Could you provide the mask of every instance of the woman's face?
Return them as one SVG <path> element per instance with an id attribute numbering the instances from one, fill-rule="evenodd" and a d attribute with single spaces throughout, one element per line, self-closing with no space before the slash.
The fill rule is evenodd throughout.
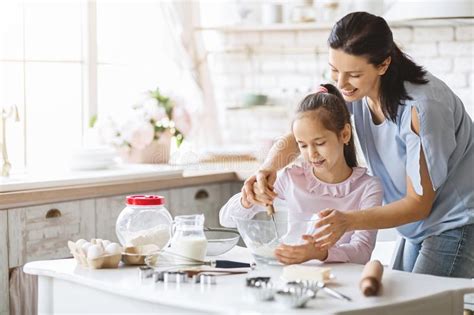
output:
<path id="1" fill-rule="evenodd" d="M 329 64 L 331 68 L 331 77 L 336 83 L 344 98 L 347 102 L 358 100 L 366 96 L 370 97 L 374 102 L 378 97 L 378 93 L 380 78 L 386 71 L 390 62 L 389 58 L 384 63 L 377 67 L 369 63 L 367 59 L 363 57 L 348 54 L 339 49 L 334 49 L 330 48 L 329 53 Z"/>
<path id="2" fill-rule="evenodd" d="M 315 112 L 307 112 L 295 120 L 292 127 L 294 136 L 298 144 L 301 153 L 306 161 L 312 165 L 316 176 L 321 179 L 327 181 L 340 173 L 344 168 L 348 168 L 344 156 L 344 143 L 349 141 L 351 129 L 349 125 L 341 132 L 341 136 L 325 128 L 317 117 Z"/>

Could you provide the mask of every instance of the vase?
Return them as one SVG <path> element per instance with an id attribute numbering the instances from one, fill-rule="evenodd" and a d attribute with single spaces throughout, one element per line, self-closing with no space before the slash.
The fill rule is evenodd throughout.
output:
<path id="1" fill-rule="evenodd" d="M 149 145 L 142 149 L 130 148 L 121 150 L 120 155 L 123 160 L 128 163 L 142 163 L 149 164 L 168 163 L 170 156 L 170 151 L 172 136 L 168 133 L 164 133 L 166 134 L 162 134 L 158 140 L 153 140 Z"/>

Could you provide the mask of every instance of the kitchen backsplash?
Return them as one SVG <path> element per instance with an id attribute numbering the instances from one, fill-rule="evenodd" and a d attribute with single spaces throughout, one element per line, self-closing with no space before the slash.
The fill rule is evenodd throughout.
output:
<path id="1" fill-rule="evenodd" d="M 206 46 L 209 53 L 208 58 L 216 101 L 226 142 L 261 145 L 266 144 L 268 139 L 282 134 L 288 130 L 293 108 L 299 99 L 321 82 L 329 82 L 328 56 L 326 42 L 330 28 L 314 30 L 291 29 L 287 30 L 255 30 L 205 31 Z M 419 64 L 446 82 L 458 95 L 463 101 L 471 116 L 474 117 L 474 80 L 473 61 L 474 25 L 432 26 L 414 26 L 392 26 L 394 38 L 401 48 Z M 242 109 L 242 98 L 245 93 L 255 93 L 268 95 L 271 106 Z"/>

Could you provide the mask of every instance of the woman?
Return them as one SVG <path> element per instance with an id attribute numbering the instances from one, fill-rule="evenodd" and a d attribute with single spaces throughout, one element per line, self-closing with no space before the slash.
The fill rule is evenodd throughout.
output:
<path id="1" fill-rule="evenodd" d="M 326 209 L 320 213 L 320 220 L 317 226 L 322 228 L 313 238 L 314 246 L 323 250 L 335 244 L 344 233 L 355 230 L 366 230 L 396 227 L 402 238 L 397 250 L 394 262 L 394 269 L 412 272 L 454 277 L 474 278 L 474 168 L 473 124 L 460 99 L 441 81 L 410 60 L 393 42 L 392 33 L 384 19 L 364 12 L 356 12 L 343 17 L 332 29 L 329 39 L 329 62 L 334 80 L 342 93 L 353 116 L 356 130 L 369 170 L 381 179 L 384 189 L 384 205 L 357 211 L 344 212 L 337 209 Z M 242 190 L 243 198 L 254 204 L 270 204 L 276 196 L 272 187 L 277 171 L 293 160 L 299 149 L 292 135 L 288 135 L 275 145 L 258 173 L 247 180 Z M 254 181 L 258 183 L 256 191 L 252 190 Z"/>

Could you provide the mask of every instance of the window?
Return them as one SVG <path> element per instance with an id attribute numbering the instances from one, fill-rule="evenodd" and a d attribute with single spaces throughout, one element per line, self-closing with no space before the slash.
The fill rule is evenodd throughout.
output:
<path id="1" fill-rule="evenodd" d="M 80 146 L 90 117 L 96 113 L 100 116 L 116 113 L 135 103 L 139 98 L 140 93 L 158 86 L 170 90 L 180 84 L 179 72 L 166 43 L 172 36 L 167 35 L 163 9 L 158 1 L 132 2 L 120 2 L 75 0 L 71 1 L 41 1 L 37 2 L 21 1 L 0 3 L 0 107 L 16 104 L 20 111 L 20 123 L 15 123 L 10 119 L 7 123 L 7 139 L 9 158 L 13 166 L 13 171 L 20 171 L 24 168 L 49 170 L 66 167 L 68 156 L 73 148 Z"/>

